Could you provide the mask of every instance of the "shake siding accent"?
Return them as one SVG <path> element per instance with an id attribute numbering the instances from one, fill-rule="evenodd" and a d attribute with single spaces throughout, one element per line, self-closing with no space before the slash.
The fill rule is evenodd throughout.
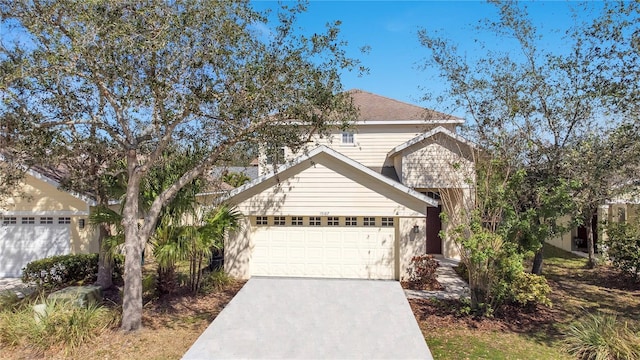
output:
<path id="1" fill-rule="evenodd" d="M 346 167 L 342 168 L 338 165 L 331 169 L 321 164 L 316 164 L 285 180 L 281 180 L 280 185 L 273 186 L 252 196 L 239 204 L 239 210 L 246 215 L 255 215 L 346 216 L 423 216 L 425 205 L 418 200 L 409 208 L 399 204 L 392 199 L 400 194 L 393 194 L 391 190 L 383 190 L 383 195 L 371 189 L 384 189 L 381 185 L 363 177 L 357 179 L 357 174 L 348 173 Z"/>
<path id="2" fill-rule="evenodd" d="M 473 163 L 461 155 L 458 150 L 451 146 L 444 146 L 438 143 L 432 142 L 425 146 L 408 153 L 404 153 L 402 157 L 402 180 L 405 185 L 415 188 L 453 188 L 468 187 L 467 180 L 471 174 Z M 459 164 L 459 168 L 455 169 L 453 164 Z"/>

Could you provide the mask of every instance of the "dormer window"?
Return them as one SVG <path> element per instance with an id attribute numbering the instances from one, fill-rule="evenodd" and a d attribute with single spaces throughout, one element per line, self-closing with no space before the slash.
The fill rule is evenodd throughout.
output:
<path id="1" fill-rule="evenodd" d="M 343 132 L 342 135 L 342 144 L 353 144 L 355 143 L 354 138 L 354 133 L 352 132 Z"/>

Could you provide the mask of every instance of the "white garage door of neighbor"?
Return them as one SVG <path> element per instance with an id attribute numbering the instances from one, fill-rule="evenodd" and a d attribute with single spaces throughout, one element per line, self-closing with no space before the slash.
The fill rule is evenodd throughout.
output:
<path id="1" fill-rule="evenodd" d="M 271 227 L 254 227 L 254 246 L 251 262 L 251 274 L 258 276 L 324 277 L 329 278 L 390 279 L 395 279 L 395 231 L 393 227 L 335 227 L 331 226 L 297 227 Z"/>
<path id="2" fill-rule="evenodd" d="M 26 225 L 18 225 L 0 225 L 0 277 L 20 277 L 22 274 L 22 268 L 32 261 L 50 256 L 68 254 L 70 250 L 70 224 Z"/>

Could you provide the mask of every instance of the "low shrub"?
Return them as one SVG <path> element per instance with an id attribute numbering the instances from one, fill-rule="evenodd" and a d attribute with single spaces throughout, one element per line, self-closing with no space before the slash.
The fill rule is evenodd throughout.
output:
<path id="1" fill-rule="evenodd" d="M 204 276 L 201 285 L 200 292 L 205 294 L 209 293 L 223 290 L 225 287 L 233 282 L 233 278 L 232 278 L 226 273 L 221 269 L 209 273 Z"/>
<path id="2" fill-rule="evenodd" d="M 98 269 L 98 254 L 70 254 L 50 257 L 28 263 L 23 270 L 22 282 L 27 283 L 32 283 L 44 288 L 51 289 L 55 289 L 70 285 L 78 284 L 91 283 L 96 281 Z M 114 259 L 115 264 L 113 273 L 114 279 L 121 279 L 123 272 L 123 257 L 117 255 Z"/>
<path id="3" fill-rule="evenodd" d="M 425 255 L 415 256 L 411 259 L 410 265 L 407 270 L 408 276 L 408 282 L 410 287 L 420 289 L 437 284 L 436 270 L 439 265 L 436 259 L 431 255 Z"/>
<path id="4" fill-rule="evenodd" d="M 546 277 L 525 272 L 520 272 L 511 283 L 508 298 L 513 302 L 521 306 L 531 306 L 537 304 L 541 304 L 547 306 L 551 306 L 551 302 L 548 296 L 551 292 L 551 288 L 548 284 Z"/>
<path id="5" fill-rule="evenodd" d="M 565 334 L 564 343 L 566 351 L 582 360 L 593 359 L 619 360 L 628 359 L 640 359 L 640 338 L 628 327 L 626 323 L 622 324 L 618 322 L 616 316 L 602 313 L 594 314 L 587 313 L 568 327 Z"/>
<path id="6" fill-rule="evenodd" d="M 607 238 L 604 243 L 607 248 L 607 252 L 611 260 L 613 266 L 623 273 L 637 280 L 640 276 L 640 224 L 634 223 L 611 223 L 606 226 Z"/>
<path id="7" fill-rule="evenodd" d="M 114 310 L 94 305 L 86 307 L 79 307 L 67 302 L 44 301 L 45 307 L 44 313 L 40 316 L 36 315 L 32 306 L 27 306 L 11 311 L 7 310 L 0 312 L 0 343 L 4 346 L 23 346 L 31 348 L 41 353 L 52 348 L 61 348 L 69 352 L 76 348 L 81 344 L 100 335 L 118 322 L 118 313 Z"/>

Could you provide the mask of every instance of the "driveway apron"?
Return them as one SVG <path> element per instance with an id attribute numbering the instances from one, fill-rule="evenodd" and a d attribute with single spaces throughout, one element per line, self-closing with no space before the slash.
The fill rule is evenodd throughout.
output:
<path id="1" fill-rule="evenodd" d="M 184 355 L 183 359 L 395 359 L 433 359 L 399 282 L 388 281 L 328 279 L 277 278 L 251 278 L 240 291 Z"/>

